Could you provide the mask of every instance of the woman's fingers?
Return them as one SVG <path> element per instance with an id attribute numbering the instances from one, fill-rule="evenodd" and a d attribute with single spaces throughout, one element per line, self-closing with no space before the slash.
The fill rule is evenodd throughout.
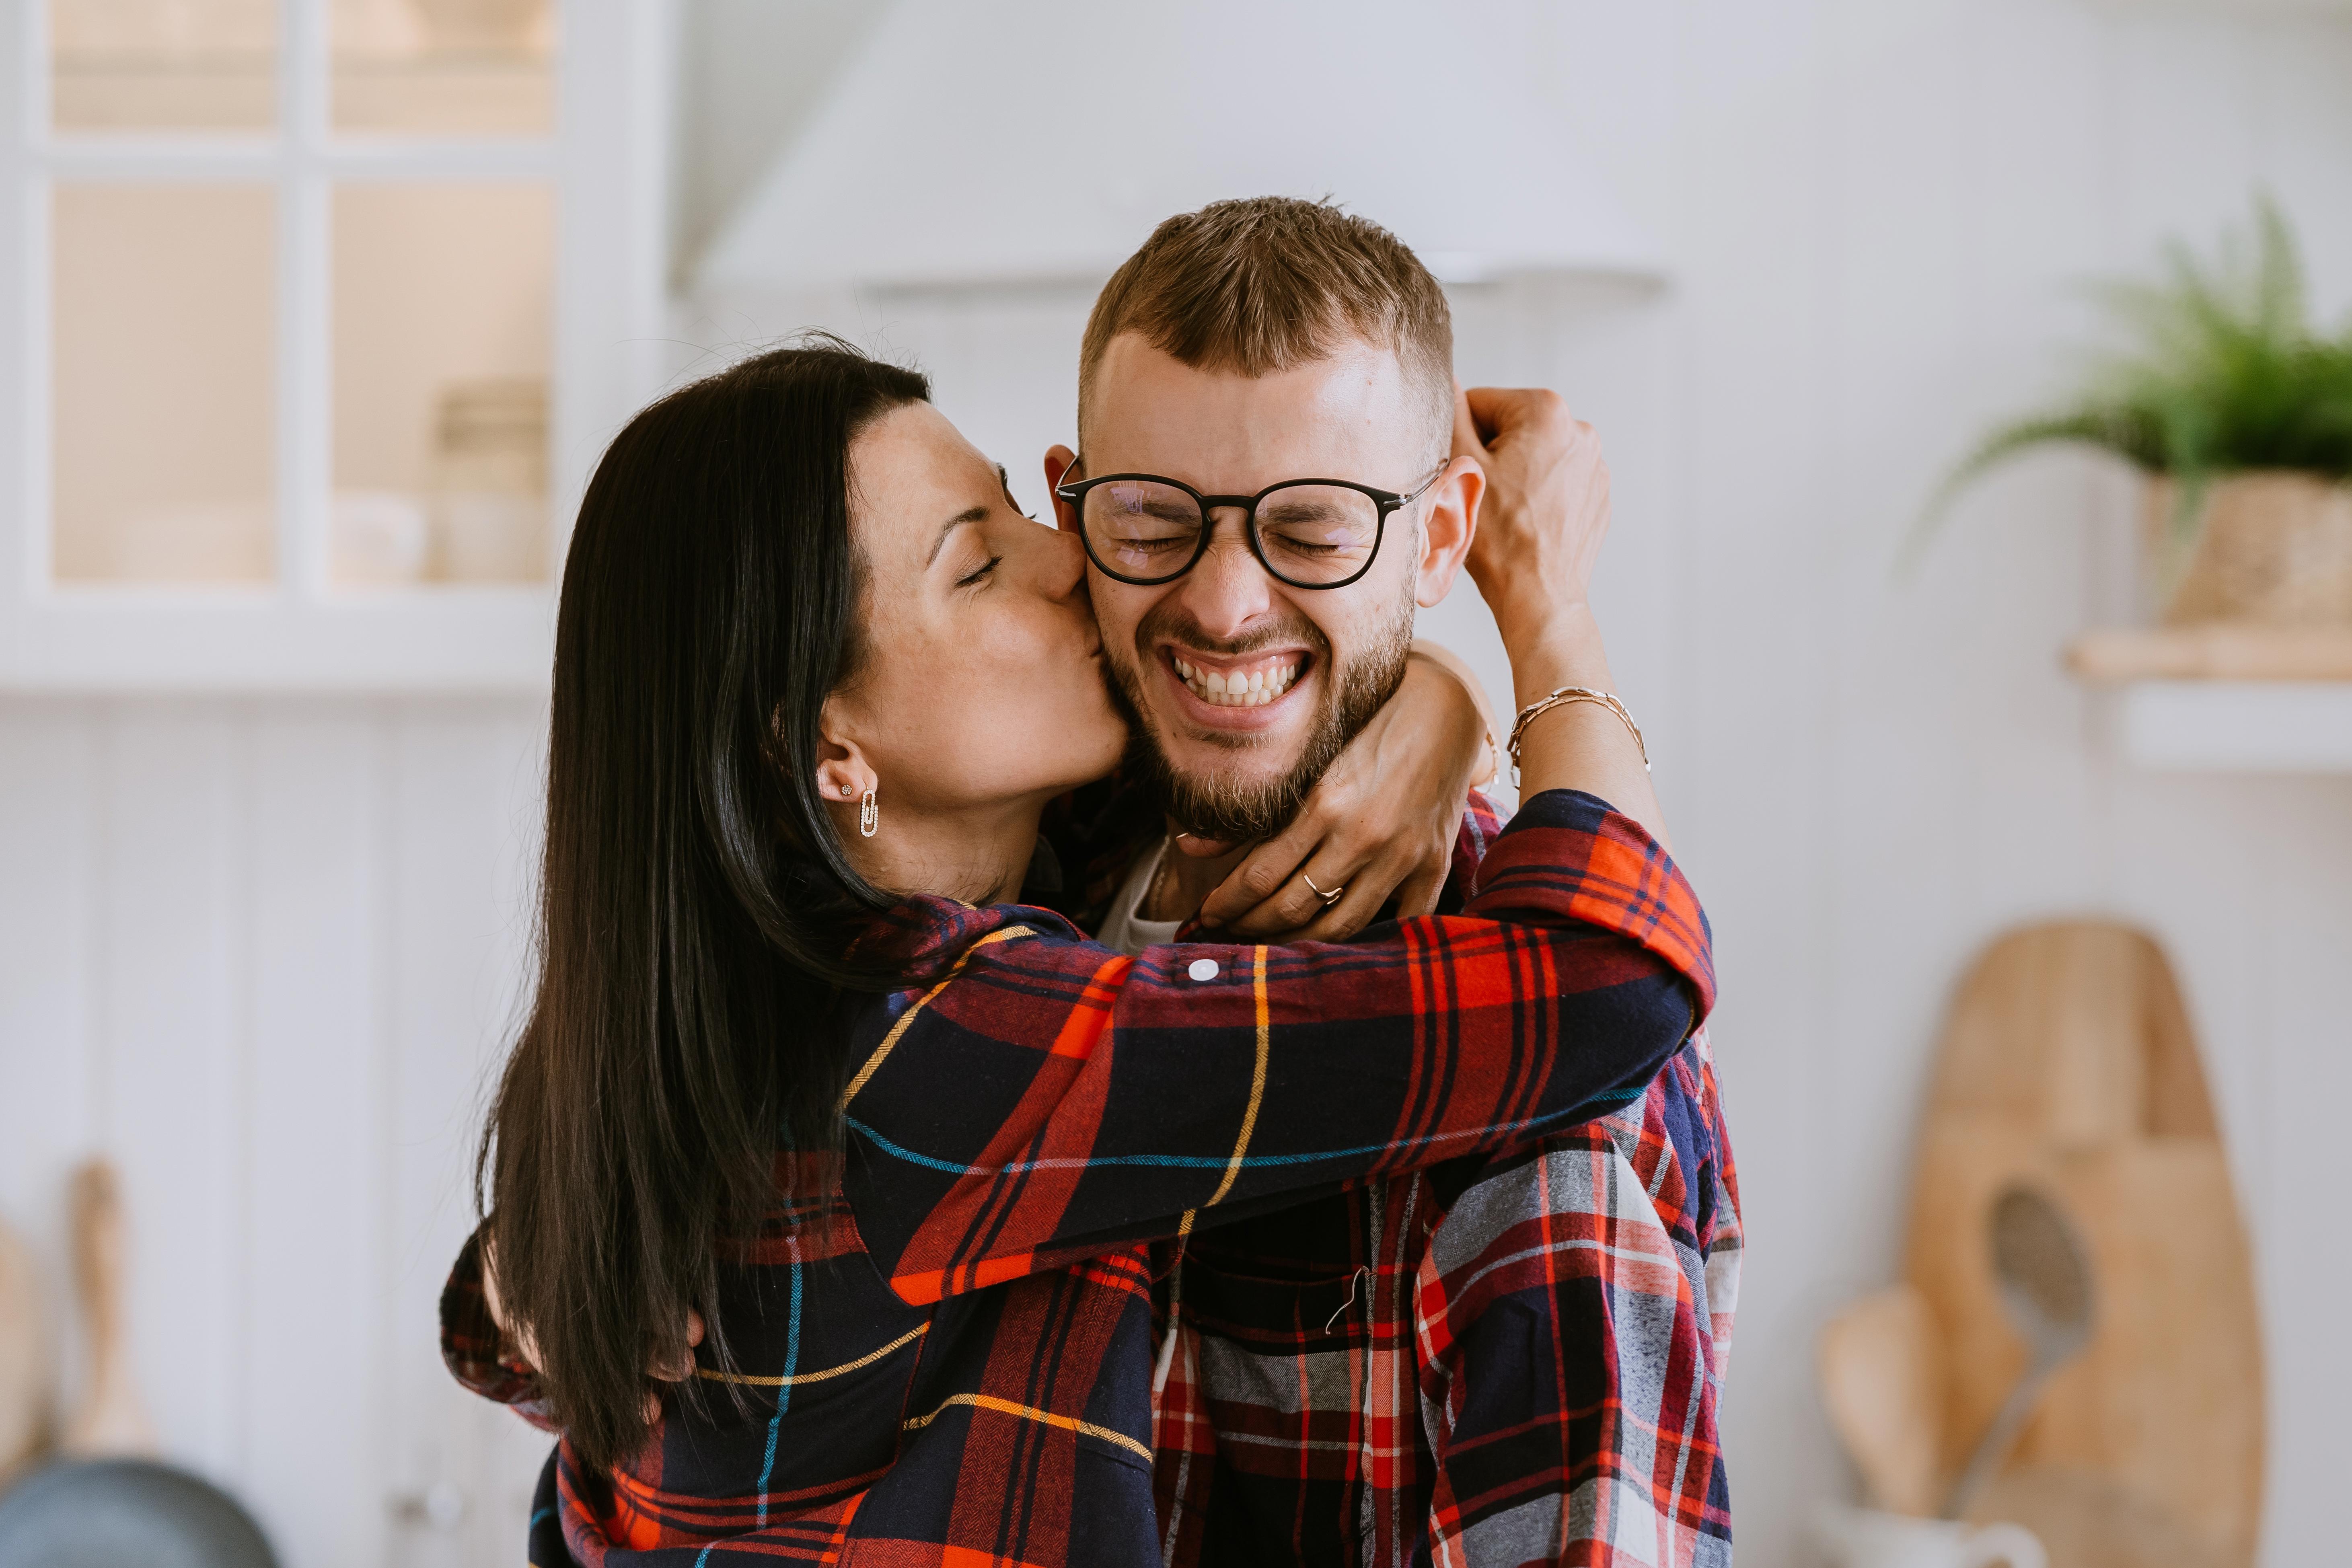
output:
<path id="1" fill-rule="evenodd" d="M 1454 410 L 1452 457 L 1483 460 L 1487 454 L 1469 396 L 1457 379 L 1454 383 Z"/>
<path id="2" fill-rule="evenodd" d="M 1406 920 L 1434 914 L 1445 880 L 1447 868 L 1423 867 L 1413 871 L 1400 887 L 1397 893 L 1398 917 Z"/>
<path id="3" fill-rule="evenodd" d="M 656 1357 L 648 1364 L 648 1375 L 664 1382 L 681 1382 L 695 1375 L 695 1359 L 691 1352 L 704 1340 L 705 1324 L 700 1313 L 689 1308 L 687 1320 L 686 1349 L 675 1357 L 666 1360 Z"/>
<path id="4" fill-rule="evenodd" d="M 1313 801 L 1288 827 L 1251 852 L 1203 901 L 1198 917 L 1205 923 L 1248 939 L 1268 929 L 1263 906 L 1288 891 L 1295 891 L 1296 872 L 1319 846 L 1329 827 Z"/>
<path id="5" fill-rule="evenodd" d="M 1240 941 L 1340 941 L 1370 923 L 1393 895 L 1401 918 L 1433 913 L 1452 866 L 1453 840 L 1432 838 L 1416 829 L 1360 847 L 1352 834 L 1333 836 L 1315 847 L 1303 864 L 1283 840 L 1271 840 L 1256 853 L 1268 858 L 1256 875 L 1283 878 L 1271 892 L 1239 915 L 1224 922 L 1218 934 Z M 1224 895 L 1251 863 L 1246 860 L 1218 891 Z"/>
<path id="6" fill-rule="evenodd" d="M 1373 921 L 1392 899 L 1399 920 L 1433 913 L 1452 867 L 1453 842 L 1423 842 L 1416 835 L 1393 838 L 1358 872 L 1344 896 L 1283 940 L 1343 942 Z"/>
<path id="7" fill-rule="evenodd" d="M 1343 885 L 1325 882 L 1319 875 L 1315 879 L 1327 889 L 1341 886 L 1341 896 L 1325 905 L 1321 910 L 1284 939 L 1287 941 L 1339 942 L 1348 939 L 1373 921 L 1402 879 L 1409 866 L 1390 857 L 1370 862 Z"/>
<path id="8" fill-rule="evenodd" d="M 1245 941 L 1283 941 L 1335 906 L 1328 895 L 1337 890 L 1352 891 L 1359 868 L 1370 857 L 1335 838 L 1324 840 L 1304 857 L 1290 856 L 1278 886 L 1266 897 L 1224 927 L 1221 934 Z"/>
<path id="9" fill-rule="evenodd" d="M 705 1335 L 706 1326 L 700 1313 L 689 1308 L 687 1320 L 686 1352 L 666 1362 L 657 1357 L 648 1365 L 648 1375 L 658 1384 L 677 1384 L 691 1378 L 697 1370 L 691 1350 L 700 1344 Z M 650 1425 L 659 1424 L 663 1414 L 664 1391 L 657 1387 L 648 1392 L 645 1407 L 646 1422 Z"/>

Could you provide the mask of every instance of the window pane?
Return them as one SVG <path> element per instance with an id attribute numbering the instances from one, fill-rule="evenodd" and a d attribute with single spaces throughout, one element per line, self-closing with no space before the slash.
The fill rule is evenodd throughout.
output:
<path id="1" fill-rule="evenodd" d="M 547 134 L 552 126 L 551 17 L 548 0 L 335 0 L 333 14 L 333 125 L 338 132 L 439 136 Z"/>
<path id="2" fill-rule="evenodd" d="M 53 119 L 59 131 L 126 130 L 265 130 L 275 124 L 277 0 L 51 0 Z"/>
<path id="3" fill-rule="evenodd" d="M 456 184 L 343 184 L 334 198 L 334 576 L 342 583 L 543 580 L 547 575 L 547 379 L 550 362 L 553 204 L 547 186 L 515 182 Z"/>
<path id="4" fill-rule="evenodd" d="M 274 571 L 275 198 L 268 187 L 240 185 L 115 186 L 60 184 L 54 193 L 54 563 L 58 579 L 190 583 L 268 581 Z"/>

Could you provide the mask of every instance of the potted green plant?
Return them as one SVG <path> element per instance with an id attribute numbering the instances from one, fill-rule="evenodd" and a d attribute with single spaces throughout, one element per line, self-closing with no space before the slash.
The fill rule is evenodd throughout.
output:
<path id="1" fill-rule="evenodd" d="M 2101 360 L 2074 404 L 1992 430 L 1946 478 L 1927 514 L 1930 526 L 1960 489 L 2013 454 L 2051 443 L 2084 444 L 2121 458 L 2148 476 L 2145 528 L 2152 577 L 2166 625 L 2231 621 L 2279 625 L 2352 624 L 2352 327 L 2331 338 L 2309 327 L 2302 268 L 2291 233 L 2273 203 L 2259 201 L 2252 247 L 2232 235 L 2210 263 L 2177 243 L 2168 248 L 2160 281 L 2105 284 L 2098 293 L 2127 347 Z"/>

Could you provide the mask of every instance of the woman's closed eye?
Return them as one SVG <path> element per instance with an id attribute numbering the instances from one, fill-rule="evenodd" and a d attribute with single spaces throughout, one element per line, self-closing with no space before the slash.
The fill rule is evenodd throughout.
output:
<path id="1" fill-rule="evenodd" d="M 992 555 L 975 570 L 957 580 L 957 587 L 970 587 L 978 585 L 990 576 L 1003 558 L 1000 555 Z"/>

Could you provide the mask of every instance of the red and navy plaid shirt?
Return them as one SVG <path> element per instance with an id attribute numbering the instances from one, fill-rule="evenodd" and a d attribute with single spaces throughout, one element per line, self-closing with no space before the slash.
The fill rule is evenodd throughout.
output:
<path id="1" fill-rule="evenodd" d="M 1519 1148 L 1562 1193 L 1583 1182 L 1595 1237 L 1538 1247 L 1538 1274 L 1580 1267 L 1601 1289 L 1549 1298 L 1689 1324 L 1644 1340 L 1679 1353 L 1653 1370 L 1660 1398 L 1637 1405 L 1553 1352 L 1556 1419 L 1601 1431 L 1581 1469 L 1582 1539 L 1650 1561 L 1706 1559 L 1689 1542 L 1726 1539 L 1714 1440 L 1706 1197 L 1729 1179 L 1681 1160 L 1671 1100 L 1649 1115 L 1663 1081 L 1712 1121 L 1712 1081 L 1690 1037 L 1713 1000 L 1709 943 L 1696 896 L 1641 827 L 1584 795 L 1539 795 L 1496 839 L 1462 913 L 1380 925 L 1348 943 L 1271 947 L 1192 942 L 1125 957 L 1042 910 L 909 899 L 878 920 L 865 951 L 900 964 L 908 985 L 869 1006 L 856 1027 L 833 1226 L 785 1208 L 729 1263 L 720 1303 L 741 1370 L 701 1373 L 745 1398 L 673 1399 L 648 1449 L 610 1476 L 582 1476 L 560 1445 L 543 1481 L 531 1560 L 664 1563 L 772 1558 L 886 1564 L 1223 1562 L 1172 1510 L 1185 1459 L 1198 1455 L 1199 1323 L 1187 1324 L 1177 1268 L 1156 1279 L 1154 1241 L 1201 1237 L 1365 1181 L 1427 1169 L 1446 1223 L 1423 1229 L 1413 1286 L 1414 1387 L 1384 1407 L 1367 1384 L 1375 1471 L 1412 1424 L 1444 1451 L 1402 1492 L 1380 1473 L 1340 1483 L 1372 1503 L 1438 1487 L 1426 1529 L 1403 1520 L 1395 1537 L 1422 1559 L 1478 1538 L 1477 1455 L 1500 1456 L 1512 1441 L 1480 1408 L 1482 1350 L 1452 1329 L 1490 1332 L 1509 1315 L 1467 1311 L 1475 1293 L 1512 1288 L 1512 1275 L 1451 1268 L 1444 1238 L 1473 1234 L 1460 1179 Z M 485 1315 L 470 1247 L 444 1298 L 444 1350 L 462 1381 L 527 1409 L 537 1394 Z M 1678 1532 L 1644 1544 L 1622 1526 L 1636 1502 Z M 1155 1369 L 1171 1302 L 1177 1334 L 1154 1423 Z M 1619 1187 L 1633 1182 L 1658 1234 L 1639 1234 Z M 1611 1325 L 1558 1318 L 1556 1331 L 1605 1336 Z M 1377 1323 L 1383 1280 L 1370 1268 L 1366 1312 Z M 1323 1332 L 1357 1333 L 1341 1303 Z M 1580 1211 L 1574 1200 L 1549 1205 L 1547 1227 Z M 1288 1550 L 1273 1536 L 1252 1538 L 1254 1556 Z M 1540 1332 L 1520 1359 L 1541 1369 Z"/>

